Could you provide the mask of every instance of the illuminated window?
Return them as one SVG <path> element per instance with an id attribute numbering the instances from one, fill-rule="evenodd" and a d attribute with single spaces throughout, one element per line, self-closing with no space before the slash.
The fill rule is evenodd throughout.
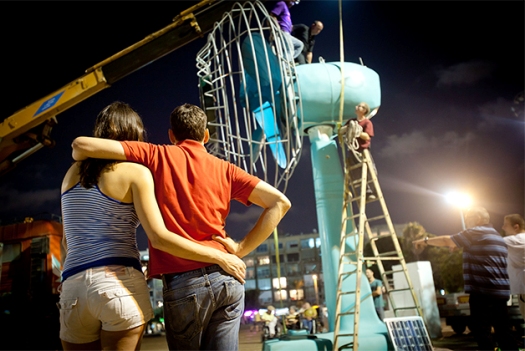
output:
<path id="1" fill-rule="evenodd" d="M 279 291 L 274 291 L 274 300 L 277 301 L 283 301 L 287 300 L 287 291 L 283 289 L 283 291 L 282 289 L 279 294 Z"/>
<path id="2" fill-rule="evenodd" d="M 255 262 L 254 263 L 254 258 L 245 258 L 244 261 L 247 267 L 253 267 Z"/>
<path id="3" fill-rule="evenodd" d="M 266 265 L 270 264 L 270 260 L 269 256 L 261 256 L 257 258 L 258 261 L 258 265 Z"/>
<path id="4" fill-rule="evenodd" d="M 273 278 L 272 284 L 274 289 L 279 289 L 279 278 Z M 280 280 L 281 284 L 280 288 L 282 289 L 286 288 L 287 284 L 287 281 L 285 277 L 281 277 Z"/>
<path id="5" fill-rule="evenodd" d="M 301 242 L 301 248 L 306 249 L 310 248 L 314 248 L 314 239 L 312 238 L 308 238 L 310 239 L 302 239 Z"/>
<path id="6" fill-rule="evenodd" d="M 304 293 L 303 289 L 291 289 L 293 290 L 289 290 L 290 296 L 290 300 L 295 301 L 296 301 L 304 299 Z"/>

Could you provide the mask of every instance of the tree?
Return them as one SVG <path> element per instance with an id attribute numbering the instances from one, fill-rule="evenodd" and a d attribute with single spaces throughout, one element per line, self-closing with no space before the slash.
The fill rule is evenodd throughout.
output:
<path id="1" fill-rule="evenodd" d="M 411 222 L 403 229 L 403 237 L 399 240 L 402 252 L 406 263 L 421 261 L 429 261 L 432 269 L 434 284 L 436 289 L 444 289 L 448 293 L 458 292 L 463 290 L 462 250 L 457 250 L 452 251 L 448 248 L 431 246 L 426 247 L 418 253 L 414 248 L 412 241 L 426 237 L 435 237 L 436 235 L 428 233 L 422 225 L 416 222 Z M 390 237 L 384 237 L 382 238 L 374 239 L 379 253 L 391 252 L 395 252 L 393 241 Z M 400 263 L 394 260 L 387 260 L 383 262 L 384 271 L 391 271 L 393 266 Z M 374 256 L 373 250 L 370 241 L 364 246 L 364 256 L 369 257 Z"/>
<path id="2" fill-rule="evenodd" d="M 425 228 L 417 222 L 412 222 L 407 225 L 403 231 L 403 237 L 402 244 L 405 260 L 406 262 L 425 261 L 430 261 L 433 273 L 434 284 L 437 289 L 443 288 L 449 293 L 457 292 L 463 290 L 462 250 L 456 250 L 452 251 L 448 248 L 444 247 L 427 246 L 420 252 L 415 251 L 412 241 L 428 237 L 435 237 L 435 235 L 426 232 Z"/>

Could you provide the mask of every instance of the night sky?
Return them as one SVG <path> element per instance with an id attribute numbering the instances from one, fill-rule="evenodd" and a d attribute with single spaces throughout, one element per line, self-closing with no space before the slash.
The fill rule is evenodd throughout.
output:
<path id="1" fill-rule="evenodd" d="M 501 228 L 504 214 L 524 212 L 524 126 L 523 102 L 516 104 L 514 100 L 524 89 L 524 1 L 433 2 L 429 1 L 343 1 L 344 57 L 346 62 L 363 63 L 380 75 L 382 103 L 378 113 L 373 119 L 375 134 L 371 149 L 384 195 L 394 224 L 418 221 L 432 234 L 453 234 L 461 229 L 460 211 L 446 202 L 443 195 L 451 190 L 469 192 L 476 204 L 487 208 L 497 229 Z M 169 24 L 178 13 L 197 2 L 191 1 L 170 2 L 115 2 L 110 5 L 102 2 L 2 2 L 3 95 L 0 118 L 6 118 L 25 106 L 82 76 L 85 70 Z M 60 182 L 72 161 L 70 144 L 76 136 L 90 135 L 96 116 L 101 109 L 115 100 L 126 101 L 141 114 L 148 131 L 148 140 L 155 143 L 168 143 L 169 114 L 175 106 L 187 102 L 199 105 L 195 57 L 206 41 L 203 37 L 122 79 L 112 86 L 57 116 L 58 122 L 52 133 L 57 146 L 38 151 L 0 179 L 0 218 L 6 221 L 45 212 L 60 214 Z M 312 232 L 317 226 L 309 144 L 305 138 L 305 150 L 285 193 L 294 205 L 279 227 L 281 232 L 294 234 Z M 326 28 L 317 37 L 314 53 L 314 63 L 321 55 L 327 62 L 340 61 L 339 1 L 303 1 L 291 9 L 292 22 L 309 24 L 314 20 L 321 20 Z M 227 225 L 228 233 L 237 238 L 242 237 L 253 224 L 261 211 L 255 206 L 247 208 L 235 205 Z M 147 246 L 141 233 L 140 245 L 143 250 Z"/>

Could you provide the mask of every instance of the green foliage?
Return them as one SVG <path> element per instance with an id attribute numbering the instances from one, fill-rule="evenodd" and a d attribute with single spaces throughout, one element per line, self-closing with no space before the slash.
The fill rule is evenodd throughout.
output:
<path id="1" fill-rule="evenodd" d="M 428 246 L 419 252 L 416 251 L 412 242 L 425 237 L 434 237 L 435 235 L 426 232 L 425 228 L 417 222 L 412 222 L 407 225 L 403 231 L 403 237 L 399 240 L 402 252 L 406 263 L 421 261 L 429 261 L 431 265 L 433 273 L 433 278 L 436 289 L 445 289 L 447 293 L 458 292 L 463 289 L 462 250 L 457 250 L 451 251 L 446 247 L 442 247 Z M 376 244 L 379 253 L 396 251 L 392 239 L 390 237 L 377 239 Z M 399 261 L 383 261 L 384 271 L 390 271 L 393 265 L 399 264 Z M 372 247 L 369 241 L 364 249 L 364 256 L 369 257 L 374 256 Z"/>
<path id="2" fill-rule="evenodd" d="M 426 246 L 421 252 L 416 252 L 412 243 L 415 240 L 421 239 L 427 236 L 430 238 L 436 236 L 426 232 L 425 228 L 417 222 L 412 222 L 407 225 L 403 231 L 403 250 L 406 262 L 425 261 L 430 261 L 433 273 L 433 278 L 436 289 L 445 289 L 447 293 L 460 292 L 463 288 L 462 250 L 457 250 L 452 251 L 447 247 Z"/>
<path id="3" fill-rule="evenodd" d="M 435 285 L 438 288 L 443 288 L 448 293 L 459 292 L 463 290 L 464 280 L 463 282 L 462 255 L 462 251 L 458 250 L 450 251 L 450 248 L 440 247 L 431 247 L 427 249 L 431 252 L 431 264 L 433 268 L 433 273 Z"/>

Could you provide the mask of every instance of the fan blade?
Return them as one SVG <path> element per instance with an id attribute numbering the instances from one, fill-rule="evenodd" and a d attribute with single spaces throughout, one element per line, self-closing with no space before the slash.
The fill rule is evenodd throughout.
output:
<path id="1" fill-rule="evenodd" d="M 266 140 L 279 167 L 284 168 L 287 166 L 287 161 L 283 145 L 282 145 L 278 121 L 274 114 L 274 110 L 268 100 L 272 99 L 271 86 L 275 89 L 275 98 L 279 97 L 278 90 L 281 84 L 280 73 L 277 58 L 271 49 L 264 37 L 257 33 L 252 33 L 251 36 L 247 36 L 243 42 L 241 47 L 243 63 L 246 74 L 246 89 L 249 102 L 256 119 L 261 128 L 264 133 L 262 136 L 256 128 L 252 133 L 252 138 L 261 138 L 260 141 L 265 136 Z M 260 147 L 257 151 L 257 144 L 252 144 L 252 154 L 258 158 L 260 151 Z M 245 98 L 244 91 L 241 86 L 240 96 Z M 259 98 L 260 96 L 264 102 L 260 107 Z M 257 108 L 253 109 L 254 106 L 258 106 Z M 275 101 L 281 101 L 276 98 Z"/>
<path id="2" fill-rule="evenodd" d="M 279 167 L 284 168 L 287 166 L 287 162 L 285 152 L 282 144 L 281 139 L 278 123 L 275 118 L 272 106 L 269 102 L 265 102 L 262 106 L 257 108 L 253 112 L 258 123 L 262 128 L 266 137 L 267 143 L 271 150 L 274 157 L 278 163 Z"/>
<path id="3" fill-rule="evenodd" d="M 262 128 L 256 128 L 258 129 L 253 129 L 251 137 L 251 158 L 253 163 L 255 163 L 258 159 L 262 149 L 263 143 L 265 136 L 263 131 Z"/>

